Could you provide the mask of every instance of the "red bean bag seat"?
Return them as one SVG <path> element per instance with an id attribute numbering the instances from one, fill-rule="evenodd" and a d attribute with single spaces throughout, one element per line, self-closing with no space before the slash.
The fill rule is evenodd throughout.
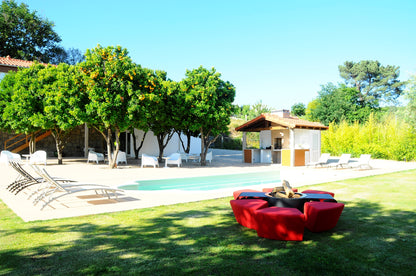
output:
<path id="1" fill-rule="evenodd" d="M 333 198 L 335 194 L 331 192 L 326 191 L 314 190 L 304 190 L 306 191 L 302 191 L 302 193 L 320 194 L 330 194 Z"/>
<path id="2" fill-rule="evenodd" d="M 274 188 L 264 188 L 263 187 L 262 192 L 268 193 L 272 192 Z M 293 192 L 298 192 L 298 189 L 296 188 L 292 188 Z"/>
<path id="3" fill-rule="evenodd" d="M 239 200 L 231 200 L 230 203 L 235 217 L 238 223 L 246 227 L 256 230 L 257 228 L 257 223 L 254 217 L 254 212 L 259 209 L 268 207 L 268 202 L 264 200 L 258 199 L 243 199 Z"/>
<path id="4" fill-rule="evenodd" d="M 305 224 L 304 215 L 298 209 L 294 208 L 273 207 L 269 207 L 255 211 L 255 217 L 258 225 L 257 232 L 258 236 L 270 239 L 281 240 L 292 240 L 299 241 L 303 240 L 303 236 Z"/>
<path id="5" fill-rule="evenodd" d="M 304 212 L 306 223 L 306 228 L 312 232 L 320 232 L 329 230 L 335 227 L 344 208 L 344 203 L 320 202 L 306 202 L 304 205 Z"/>
<path id="6" fill-rule="evenodd" d="M 238 190 L 233 192 L 233 195 L 234 199 L 237 199 L 239 195 L 243 192 L 259 192 L 261 191 L 250 189 L 241 189 L 243 190 Z"/>

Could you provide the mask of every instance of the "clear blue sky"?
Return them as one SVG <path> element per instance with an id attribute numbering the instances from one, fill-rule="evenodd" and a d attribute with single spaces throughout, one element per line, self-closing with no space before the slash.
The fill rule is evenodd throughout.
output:
<path id="1" fill-rule="evenodd" d="M 194 69 L 201 65 L 207 68 L 215 67 L 224 80 L 228 80 L 236 86 L 236 104 L 253 104 L 260 101 L 275 109 L 289 109 L 293 104 L 301 102 L 306 105 L 317 96 L 320 86 L 329 82 L 337 83 L 342 81 L 337 68 L 346 61 L 377 60 L 383 64 L 400 66 L 401 71 L 400 80 L 407 80 L 411 74 L 416 74 L 416 0 L 373 1 L 368 0 L 330 1 L 280 1 L 276 0 L 238 1 L 224 0 L 194 1 L 168 0 L 140 1 L 76 0 L 68 1 L 46 0 L 21 0 L 41 16 L 55 23 L 55 31 L 62 37 L 62 45 L 66 48 L 79 48 L 82 52 L 99 44 L 103 46 L 120 45 L 128 50 L 134 62 L 148 68 L 164 70 L 172 80 L 179 81 L 184 77 L 186 69 Z"/>

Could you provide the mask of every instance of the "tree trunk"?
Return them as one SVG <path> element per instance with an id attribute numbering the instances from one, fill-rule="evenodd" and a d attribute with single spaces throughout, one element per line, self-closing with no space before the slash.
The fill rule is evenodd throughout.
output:
<path id="1" fill-rule="evenodd" d="M 135 154 L 135 159 L 138 159 L 139 155 L 139 153 L 141 149 L 143 146 L 145 138 L 148 132 L 147 131 L 145 132 L 144 133 L 141 140 L 139 147 L 137 149 L 137 144 L 136 137 L 134 133 L 134 128 L 132 132 L 131 131 L 133 138 L 133 143 Z"/>
<path id="2" fill-rule="evenodd" d="M 58 165 L 64 164 L 63 163 L 63 158 L 62 154 L 64 146 L 63 138 L 59 130 L 53 130 L 52 133 L 53 138 L 54 136 L 56 146 L 58 161 Z"/>
<path id="3" fill-rule="evenodd" d="M 111 142 L 112 134 L 111 129 L 108 129 L 107 134 L 107 144 L 108 154 L 109 164 L 109 168 L 113 169 L 113 168 L 117 167 L 117 156 L 119 151 L 120 145 L 119 141 L 120 131 L 117 127 L 115 130 L 115 138 L 116 136 L 115 147 L 114 152 L 112 152 Z"/>
<path id="4" fill-rule="evenodd" d="M 163 153 L 165 148 L 173 136 L 173 135 L 175 132 L 176 131 L 172 131 L 168 133 L 167 132 L 161 133 L 156 135 L 158 141 L 159 151 L 159 162 L 162 162 L 163 157 Z M 166 142 L 165 140 L 166 137 Z"/>
<path id="5" fill-rule="evenodd" d="M 183 149 L 185 153 L 189 154 L 190 150 L 191 138 L 191 132 L 189 131 L 187 131 L 183 134 L 186 134 L 187 138 L 187 144 L 185 148 L 185 146 L 181 136 L 181 133 L 184 133 L 180 131 L 175 132 L 178 134 L 180 142 L 181 142 L 182 149 Z"/>
<path id="6" fill-rule="evenodd" d="M 29 154 L 33 154 L 36 150 L 36 146 L 35 133 L 31 133 L 29 143 Z"/>
<path id="7" fill-rule="evenodd" d="M 119 136 L 120 132 L 119 129 L 116 129 L 116 149 L 115 154 L 112 154 L 112 148 L 111 143 L 112 137 L 112 133 L 111 129 L 107 129 L 107 134 L 106 134 L 98 128 L 97 127 L 93 127 L 100 133 L 101 133 L 105 140 L 107 145 L 107 154 L 109 162 L 109 168 L 113 168 L 116 167 L 115 161 L 117 157 L 116 154 L 118 154 L 119 146 Z"/>
<path id="8" fill-rule="evenodd" d="M 210 140 L 209 139 L 209 135 L 211 131 L 208 131 L 207 134 L 204 134 L 203 129 L 200 130 L 201 142 L 201 166 L 206 166 L 206 155 L 211 144 L 215 142 L 220 135 L 219 133 L 214 139 Z"/>
<path id="9" fill-rule="evenodd" d="M 112 150 L 111 145 L 111 138 L 112 134 L 111 129 L 107 129 L 107 134 L 105 138 L 107 146 L 107 155 L 109 162 L 109 167 L 112 168 L 111 159 L 112 161 L 111 154 Z"/>
<path id="10" fill-rule="evenodd" d="M 119 142 L 120 130 L 117 128 L 116 127 L 115 134 L 116 139 L 115 144 L 116 147 L 113 153 L 112 155 L 111 153 L 111 164 L 110 166 L 113 170 L 113 168 L 117 167 L 117 158 L 120 147 L 120 140 Z M 110 159 L 110 155 L 109 153 L 109 157 Z"/>
<path id="11" fill-rule="evenodd" d="M 205 148 L 205 138 L 204 134 L 203 129 L 200 130 L 201 142 L 201 146 L 200 161 L 201 159 L 200 164 L 201 166 L 205 166 L 206 164 L 205 157 L 206 159 Z"/>

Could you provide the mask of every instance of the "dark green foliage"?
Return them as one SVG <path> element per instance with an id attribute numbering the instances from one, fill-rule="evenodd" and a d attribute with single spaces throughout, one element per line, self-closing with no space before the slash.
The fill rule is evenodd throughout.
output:
<path id="1" fill-rule="evenodd" d="M 297 103 L 293 105 L 292 105 L 291 109 L 291 113 L 296 116 L 300 117 L 305 115 L 305 112 L 306 108 L 304 104 L 302 103 Z"/>
<path id="2" fill-rule="evenodd" d="M 132 61 L 128 55 L 128 51 L 120 46 L 114 47 L 113 46 L 105 47 L 99 46 L 86 52 L 86 60 L 78 65 L 82 73 L 83 83 L 85 86 L 85 92 L 89 99 L 85 106 L 85 113 L 83 120 L 98 130 L 107 142 L 107 152 L 111 153 L 110 158 L 109 167 L 114 168 L 116 164 L 116 160 L 119 149 L 119 138 L 120 132 L 127 130 L 131 124 L 128 114 L 129 105 L 131 96 L 135 93 L 134 89 L 136 85 L 134 81 L 138 68 Z M 115 133 L 115 148 L 113 154 L 112 145 L 112 133 Z"/>
<path id="3" fill-rule="evenodd" d="M 344 64 L 339 66 L 340 76 L 345 79 L 346 84 L 356 88 L 359 93 L 358 99 L 362 105 L 369 105 L 373 107 L 379 107 L 380 101 L 389 102 L 393 102 L 401 95 L 404 88 L 405 82 L 400 82 L 398 78 L 400 74 L 399 66 L 390 66 L 392 65 L 382 66 L 379 61 L 364 60 L 359 62 L 346 61 Z"/>
<path id="4" fill-rule="evenodd" d="M 205 157 L 209 147 L 221 134 L 227 132 L 230 121 L 230 117 L 233 111 L 233 103 L 235 95 L 235 87 L 230 83 L 221 79 L 221 74 L 216 72 L 214 68 L 210 70 L 201 67 L 191 71 L 187 69 L 186 78 L 182 80 L 180 84 L 182 93 L 184 93 L 183 107 L 189 115 L 186 119 L 192 124 L 188 124 L 191 131 L 199 131 L 201 139 L 201 165 L 205 165 Z"/>
<path id="5" fill-rule="evenodd" d="M 69 50 L 61 49 L 51 56 L 51 58 L 49 62 L 52 64 L 56 64 L 65 63 L 71 65 L 75 65 L 85 60 L 85 57 L 79 49 L 71 48 L 67 49 Z"/>
<path id="6" fill-rule="evenodd" d="M 217 139 L 213 145 L 214 148 L 222 149 L 237 150 L 241 150 L 242 148 L 242 139 L 240 138 L 232 138 L 226 136 L 221 138 L 221 137 Z"/>
<path id="7" fill-rule="evenodd" d="M 354 88 L 347 87 L 344 85 L 336 86 L 330 82 L 326 85 L 323 85 L 321 91 L 319 91 L 317 99 L 313 101 L 313 105 L 308 105 L 308 109 L 306 112 L 309 120 L 318 121 L 326 125 L 332 122 L 337 123 L 341 122 L 343 120 L 350 122 L 364 122 L 368 117 L 372 110 L 375 110 L 371 106 L 365 105 L 359 100 L 359 92 Z"/>
<path id="8" fill-rule="evenodd" d="M 41 125 L 37 124 L 38 114 L 43 112 L 43 101 L 44 97 L 40 91 L 42 90 L 43 82 L 38 76 L 39 72 L 44 69 L 44 66 L 37 63 L 27 69 L 22 69 L 15 73 L 6 75 L 1 85 L 1 94 L 6 96 L 2 99 L 4 107 L 2 118 L 3 122 L 1 128 L 18 133 L 29 134 L 41 129 Z"/>
<path id="9" fill-rule="evenodd" d="M 57 44 L 62 40 L 59 36 L 53 29 L 53 23 L 38 16 L 36 12 L 31 12 L 26 4 L 22 3 L 19 6 L 14 0 L 4 0 L 0 7 L 0 56 L 10 56 L 14 58 L 26 60 L 37 60 L 43 62 L 50 62 L 56 55 L 61 55 L 64 50 Z"/>
<path id="10" fill-rule="evenodd" d="M 410 79 L 408 83 L 407 88 L 405 93 L 405 97 L 408 102 L 403 112 L 403 116 L 407 123 L 408 122 L 413 128 L 415 132 L 416 130 L 416 75 L 413 75 Z"/>

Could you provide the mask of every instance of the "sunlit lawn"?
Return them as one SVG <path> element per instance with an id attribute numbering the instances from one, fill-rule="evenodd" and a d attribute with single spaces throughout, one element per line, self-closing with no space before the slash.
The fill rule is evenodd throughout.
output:
<path id="1" fill-rule="evenodd" d="M 91 274 L 95 275 L 110 274 L 175 275 L 179 274 L 212 275 L 414 275 L 416 268 L 416 170 L 398 173 L 336 182 L 313 186 L 313 188 L 334 191 L 338 200 L 347 204 L 336 228 L 328 232 L 318 233 L 305 232 L 303 242 L 276 241 L 259 238 L 254 230 L 245 228 L 236 223 L 229 204 L 230 197 L 206 201 L 92 216 L 25 223 L 0 201 L 0 274 L 31 275 Z"/>

